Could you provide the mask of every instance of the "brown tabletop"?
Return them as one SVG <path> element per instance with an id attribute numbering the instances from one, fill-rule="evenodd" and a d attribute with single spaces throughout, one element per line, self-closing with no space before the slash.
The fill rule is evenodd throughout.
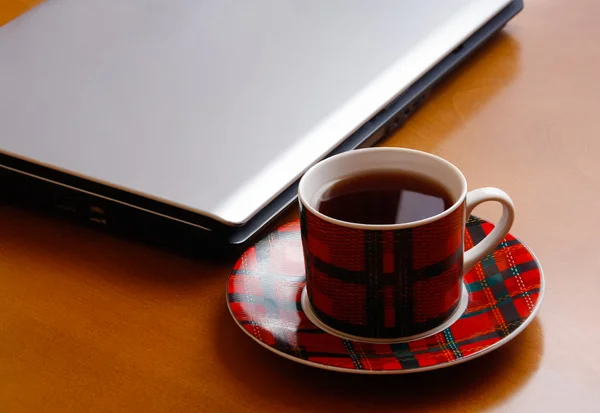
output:
<path id="1" fill-rule="evenodd" d="M 428 103 L 384 145 L 415 148 L 442 155 L 463 170 L 471 187 L 496 186 L 505 189 L 514 199 L 518 215 L 512 231 L 533 249 L 543 265 L 547 282 L 546 297 L 537 319 L 515 340 L 487 356 L 452 368 L 414 375 L 379 377 L 343 375 L 299 365 L 270 353 L 248 338 L 233 322 L 224 303 L 224 286 L 233 262 L 218 264 L 190 258 L 0 203 L 0 412 L 185 412 L 204 411 L 211 412 L 414 411 L 600 411 L 600 328 L 600 278 L 599 225 L 594 214 L 600 211 L 600 75 L 600 1 L 528 0 L 525 9 L 497 38 L 436 89 Z M 0 23 L 10 20 L 37 1 L 0 0 Z M 494 220 L 500 211 L 487 205 L 476 210 L 478 215 Z M 295 218 L 295 210 L 286 219 Z"/>

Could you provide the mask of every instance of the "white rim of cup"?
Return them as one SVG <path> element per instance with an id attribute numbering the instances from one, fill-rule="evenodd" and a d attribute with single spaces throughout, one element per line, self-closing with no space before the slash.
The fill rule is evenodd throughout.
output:
<path id="1" fill-rule="evenodd" d="M 467 184 L 466 179 L 460 170 L 454 165 L 448 161 L 438 156 L 422 151 L 404 148 L 373 148 L 359 149 L 336 155 L 321 161 L 313 166 L 304 174 L 299 183 L 298 196 L 301 203 L 306 208 L 314 215 L 323 220 L 339 226 L 363 230 L 397 230 L 416 227 L 428 224 L 436 221 L 450 214 L 458 208 L 465 200 L 467 193 Z M 304 195 L 304 190 L 305 182 L 309 179 L 312 174 L 318 173 L 318 170 L 325 165 L 339 161 L 345 158 L 359 156 L 367 152 L 396 152 L 413 153 L 420 156 L 428 157 L 443 164 L 453 171 L 461 182 L 461 193 L 459 197 L 451 207 L 436 215 L 421 220 L 399 224 L 363 224 L 350 222 L 336 219 L 328 216 L 320 212 L 310 204 Z"/>

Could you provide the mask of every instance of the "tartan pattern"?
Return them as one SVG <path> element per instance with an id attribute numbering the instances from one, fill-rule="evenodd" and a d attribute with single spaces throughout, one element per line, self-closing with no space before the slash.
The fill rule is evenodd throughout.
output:
<path id="1" fill-rule="evenodd" d="M 300 305 L 301 292 L 305 284 L 304 264 L 301 249 L 300 226 L 298 221 L 286 225 L 271 233 L 246 251 L 235 265 L 227 284 L 228 304 L 236 322 L 258 341 L 293 358 L 319 365 L 351 370 L 394 371 L 424 368 L 472 358 L 509 335 L 527 320 L 538 305 L 542 277 L 537 263 L 527 247 L 510 235 L 489 255 L 463 278 L 470 296 L 466 312 L 451 327 L 430 337 L 399 344 L 371 344 L 355 342 L 336 337 L 320 330 L 307 319 Z M 476 244 L 493 229 L 493 225 L 472 216 L 466 225 L 465 244 L 467 249 Z"/>
<path id="2" fill-rule="evenodd" d="M 379 338 L 392 338 L 417 334 L 434 328 L 450 317 L 457 307 L 461 292 L 464 221 L 464 203 L 454 211 L 443 218 L 421 226 L 399 230 L 373 231 L 349 228 L 330 223 L 316 216 L 301 205 L 300 220 L 305 229 L 303 243 L 306 271 L 307 292 L 314 311 L 321 320 L 335 329 L 357 336 Z"/>

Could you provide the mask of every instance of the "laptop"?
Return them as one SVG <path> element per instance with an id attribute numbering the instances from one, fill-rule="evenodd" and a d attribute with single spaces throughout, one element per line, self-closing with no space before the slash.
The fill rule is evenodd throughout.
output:
<path id="1" fill-rule="evenodd" d="M 194 0 L 49 0 L 0 28 L 0 197 L 68 214 L 98 226 L 184 244 L 207 243 L 218 248 L 244 244 L 295 201 L 297 181 L 311 165 L 333 154 L 372 145 L 395 131 L 425 100 L 432 87 L 523 8 L 521 0 L 421 0 L 417 1 L 309 0 L 198 1 Z"/>

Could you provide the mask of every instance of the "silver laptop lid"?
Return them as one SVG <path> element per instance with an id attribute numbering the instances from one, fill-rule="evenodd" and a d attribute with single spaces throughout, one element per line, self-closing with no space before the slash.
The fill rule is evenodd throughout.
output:
<path id="1" fill-rule="evenodd" d="M 309 0 L 200 1 L 192 0 L 52 0 L 0 28 L 0 150 L 4 153 L 209 216 L 230 226 L 243 224 L 304 172 L 510 2 L 507 0 L 331 1 Z"/>

